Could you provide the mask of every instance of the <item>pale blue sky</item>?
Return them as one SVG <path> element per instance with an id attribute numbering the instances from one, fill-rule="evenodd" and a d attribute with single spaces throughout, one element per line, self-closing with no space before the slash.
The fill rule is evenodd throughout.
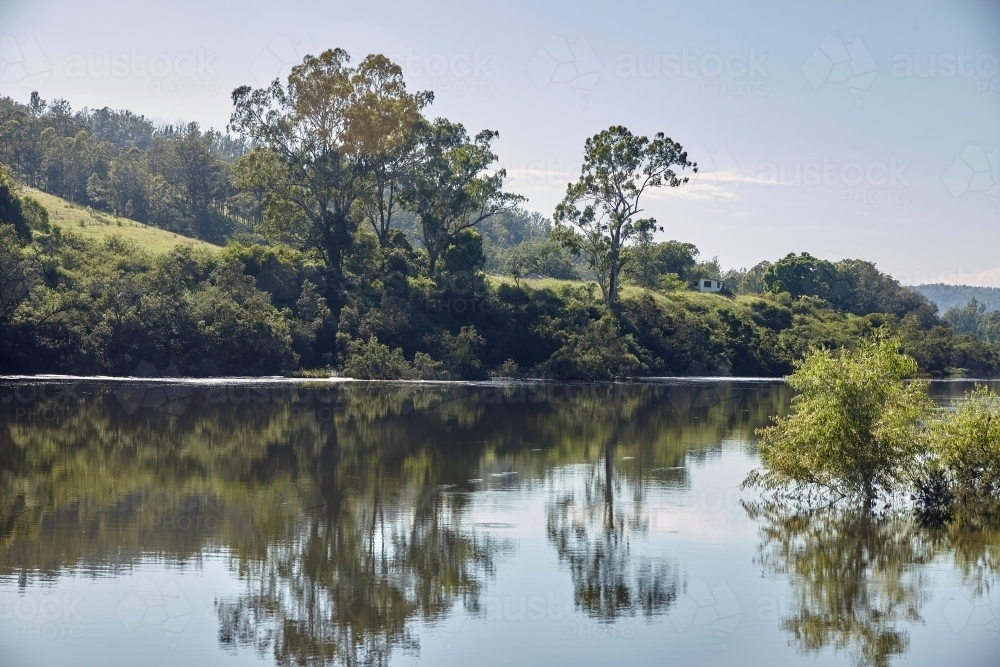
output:
<path id="1" fill-rule="evenodd" d="M 163 120 L 197 120 L 205 126 L 223 127 L 229 117 L 229 92 L 238 85 L 265 83 L 307 52 L 343 46 L 357 61 L 369 52 L 385 52 L 405 67 L 412 88 L 436 90 L 432 112 L 464 123 L 472 132 L 485 127 L 501 131 L 496 147 L 512 178 L 511 187 L 529 198 L 528 207 L 549 215 L 579 166 L 584 138 L 612 124 L 624 124 L 636 133 L 663 131 L 688 149 L 703 171 L 689 186 L 648 198 L 646 207 L 666 228 L 665 236 L 696 243 L 706 258 L 717 254 L 725 267 L 745 266 L 800 250 L 831 259 L 867 258 L 907 283 L 945 281 L 1000 285 L 1000 209 L 997 202 L 997 147 L 1000 142 L 1000 5 L 994 2 L 818 3 L 578 3 L 506 2 L 483 8 L 471 3 L 285 1 L 280 3 L 1 0 L 0 9 L 0 93 L 24 100 L 36 88 L 44 98 L 67 97 L 75 107 L 122 107 Z"/>

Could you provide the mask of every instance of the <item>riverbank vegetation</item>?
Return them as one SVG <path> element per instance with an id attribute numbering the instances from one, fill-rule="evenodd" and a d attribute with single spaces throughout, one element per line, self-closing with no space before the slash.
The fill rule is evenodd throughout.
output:
<path id="1" fill-rule="evenodd" d="M 643 214 L 641 196 L 654 188 L 680 187 L 697 168 L 679 143 L 660 133 L 648 138 L 616 125 L 585 140 L 582 173 L 549 220 L 511 191 L 492 145 L 498 134 L 427 115 L 433 94 L 407 90 L 401 70 L 385 57 L 372 54 L 355 66 L 341 49 L 305 58 L 285 82 L 234 91 L 232 120 L 226 132 L 204 131 L 196 123 L 159 125 L 128 111 L 72 109 L 67 101 L 0 99 L 0 264 L 0 373 L 132 374 L 142 363 L 188 375 L 338 373 L 360 378 L 481 379 L 491 376 L 597 380 L 636 376 L 693 375 L 781 376 L 811 348 L 850 349 L 879 327 L 897 337 L 922 377 L 993 377 L 1000 373 L 1000 347 L 990 314 L 951 312 L 943 320 L 929 301 L 863 260 L 826 261 L 803 253 L 728 271 L 684 240 L 658 242 L 656 236 L 674 232 Z M 724 280 L 727 288 L 717 295 L 692 291 L 693 280 Z"/>
<path id="2" fill-rule="evenodd" d="M 956 519 L 977 521 L 1000 516 L 1000 399 L 990 388 L 979 386 L 954 405 L 938 408 L 928 399 L 926 382 L 910 381 L 917 373 L 916 361 L 899 351 L 900 341 L 881 330 L 852 350 L 831 351 L 822 347 L 807 353 L 787 380 L 790 387 L 798 393 L 792 400 L 793 412 L 788 416 L 775 418 L 772 425 L 759 430 L 762 468 L 748 475 L 746 484 L 770 492 L 773 500 L 811 504 L 843 502 L 873 509 L 878 501 L 886 501 L 886 508 L 893 506 L 893 496 L 909 493 L 922 520 L 934 524 Z"/>

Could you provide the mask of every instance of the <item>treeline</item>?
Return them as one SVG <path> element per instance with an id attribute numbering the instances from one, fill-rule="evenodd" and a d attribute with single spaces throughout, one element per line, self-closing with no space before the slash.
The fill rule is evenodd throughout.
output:
<path id="1" fill-rule="evenodd" d="M 890 327 L 926 375 L 995 375 L 1000 367 L 998 345 L 952 329 L 929 302 L 865 262 L 850 260 L 834 264 L 803 254 L 725 274 L 716 259 L 702 261 L 696 246 L 678 241 L 654 243 L 657 220 L 639 217 L 644 190 L 683 185 L 685 170 L 697 170 L 680 145 L 660 133 L 648 139 L 616 125 L 585 140 L 583 169 L 550 219 L 523 209 L 523 198 L 506 190 L 506 172 L 496 167 L 495 131 L 468 132 L 462 124 L 424 115 L 433 95 L 407 91 L 399 66 L 376 54 L 351 67 L 346 52 L 331 49 L 296 66 L 284 84 L 234 90 L 230 135 L 156 126 L 128 112 L 72 112 L 64 101 L 46 105 L 35 95 L 27 106 L 4 101 L 0 153 L 16 177 L 52 192 L 210 240 L 228 240 L 221 253 L 178 249 L 159 257 L 115 237 L 93 245 L 47 223 L 45 211 L 5 178 L 0 193 L 2 285 L 0 289 L 0 372 L 130 373 L 142 360 L 193 375 L 292 373 L 310 369 L 370 378 L 484 378 L 491 375 L 591 379 L 644 375 L 782 375 L 812 346 L 849 347 L 874 328 Z M 725 279 L 730 288 L 722 295 L 695 295 L 687 285 L 699 278 Z M 541 276 L 581 281 L 532 283 L 522 279 Z"/>
<path id="2" fill-rule="evenodd" d="M 951 308 L 944 315 L 944 320 L 950 324 L 956 333 L 969 334 L 991 343 L 1000 343 L 1000 311 L 994 310 L 987 310 L 986 306 L 973 297 L 965 306 Z"/>
<path id="3" fill-rule="evenodd" d="M 0 225 L 0 373 L 83 373 L 129 375 L 143 362 L 195 376 L 292 374 L 315 368 L 368 378 L 482 379 L 489 376 L 597 379 L 643 375 L 782 375 L 813 346 L 850 347 L 876 327 L 885 326 L 896 332 L 925 375 L 996 375 L 999 349 L 968 334 L 957 335 L 924 303 L 901 315 L 878 312 L 854 314 L 807 293 L 794 298 L 787 291 L 741 296 L 700 295 L 687 291 L 639 290 L 629 291 L 612 314 L 592 285 L 575 282 L 546 288 L 487 279 L 480 236 L 465 234 L 445 255 L 435 281 L 422 277 L 426 261 L 402 239 L 387 251 L 362 233 L 363 252 L 351 255 L 342 278 L 351 286 L 338 294 L 322 260 L 287 246 L 234 242 L 217 252 L 181 247 L 157 256 L 113 236 L 98 244 L 48 224 L 45 209 L 15 194 L 9 182 L 0 189 L 0 207 L 7 221 L 13 213 L 17 223 Z M 800 263 L 800 255 L 774 263 L 766 283 L 776 289 L 771 278 Z M 340 308 L 330 305 L 336 299 L 346 299 Z M 398 272 L 386 277 L 384 265 Z"/>
<path id="4" fill-rule="evenodd" d="M 227 135 L 211 130 L 204 133 L 196 122 L 181 126 L 159 125 L 129 111 L 83 109 L 74 113 L 66 100 L 44 101 L 34 92 L 28 104 L 21 104 L 7 97 L 0 98 L 0 159 L 19 181 L 73 202 L 183 234 L 219 243 L 254 215 L 239 209 L 238 195 L 231 182 L 231 160 L 245 152 L 243 144 Z"/>
<path id="5" fill-rule="evenodd" d="M 970 300 L 974 299 L 985 306 L 988 311 L 1000 310 L 1000 287 L 992 287 L 944 284 L 938 283 L 936 284 L 926 284 L 914 286 L 914 290 L 919 292 L 936 304 L 941 311 L 946 311 L 952 308 L 959 308 L 967 304 Z"/>

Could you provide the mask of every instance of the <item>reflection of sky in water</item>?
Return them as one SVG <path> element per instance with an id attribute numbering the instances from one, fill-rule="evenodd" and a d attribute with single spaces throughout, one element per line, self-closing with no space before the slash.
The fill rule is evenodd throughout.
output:
<path id="1" fill-rule="evenodd" d="M 531 404 L 476 401 L 477 391 L 449 391 L 424 401 L 418 395 L 366 412 L 342 401 L 337 422 L 301 427 L 280 421 L 281 404 L 257 405 L 250 427 L 274 441 L 241 461 L 247 444 L 215 442 L 225 455 L 187 445 L 187 457 L 166 458 L 158 465 L 130 464 L 148 488 L 219 495 L 212 503 L 178 502 L 175 514 L 153 495 L 129 505 L 155 514 L 150 525 L 123 511 L 101 511 L 101 503 L 115 496 L 114 481 L 84 510 L 58 512 L 34 523 L 25 509 L 5 515 L 0 560 L 0 665 L 204 665 L 275 664 L 280 635 L 307 654 L 322 652 L 322 638 L 346 641 L 362 627 L 394 627 L 386 645 L 360 638 L 377 664 L 767 664 L 851 664 L 851 646 L 837 654 L 829 644 L 808 658 L 799 651 L 786 623 L 812 592 L 799 561 L 785 560 L 783 570 L 763 561 L 761 523 L 749 517 L 740 502 L 751 498 L 739 485 L 756 462 L 749 433 L 788 396 L 780 390 L 745 384 L 733 390 L 697 384 L 684 396 L 673 388 L 636 389 L 620 411 L 605 397 Z M 861 585 L 872 594 L 848 599 L 879 605 L 897 588 L 916 616 L 900 613 L 891 626 L 905 637 L 903 654 L 889 659 L 893 665 L 996 665 L 1000 595 L 996 586 L 980 595 L 956 568 L 949 549 L 937 548 L 923 561 L 888 562 L 861 569 Z M 29 442 L 32 425 L 5 411 L 4 503 L 30 485 L 16 475 L 36 465 L 62 467 L 67 486 L 102 479 L 71 449 L 35 454 L 11 447 Z M 239 431 L 195 397 L 180 418 L 139 411 L 115 425 L 130 435 L 155 441 L 150 425 L 177 443 L 213 419 L 223 430 Z M 58 432 L 65 443 L 101 432 L 119 418 L 97 399 L 80 406 L 89 421 Z M 367 582 L 369 597 L 329 597 L 324 582 Z M 338 438 L 336 452 L 302 444 L 328 437 L 333 428 Z M 803 531 L 790 542 L 809 558 L 818 558 Z M 310 534 L 350 531 L 350 539 L 310 542 Z M 951 383 L 933 386 L 936 395 L 958 396 L 967 386 Z M 613 493 L 607 493 L 604 453 L 611 443 Z M 312 468 L 278 449 L 290 441 L 297 456 L 311 451 Z M 321 544 L 339 544 L 336 563 L 314 549 Z M 80 557 L 64 568 L 62 552 Z M 295 651 L 278 655 L 294 665 Z"/>

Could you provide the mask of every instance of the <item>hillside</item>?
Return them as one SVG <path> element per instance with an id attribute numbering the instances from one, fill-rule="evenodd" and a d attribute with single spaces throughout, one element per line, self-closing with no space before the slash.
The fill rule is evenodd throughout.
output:
<path id="1" fill-rule="evenodd" d="M 22 186 L 23 193 L 39 201 L 48 211 L 50 223 L 72 232 L 89 240 L 100 241 L 112 234 L 117 234 L 126 240 L 134 242 L 150 252 L 159 253 L 168 251 L 177 245 L 185 244 L 217 251 L 218 246 L 141 223 L 136 221 L 80 206 L 61 198 L 27 186 Z"/>
<path id="2" fill-rule="evenodd" d="M 990 287 L 981 287 L 962 285 L 948 285 L 939 283 L 913 286 L 912 289 L 920 293 L 937 305 L 940 313 L 942 314 L 951 308 L 964 306 L 973 298 L 984 304 L 988 310 L 1000 310 L 1000 288 Z"/>

